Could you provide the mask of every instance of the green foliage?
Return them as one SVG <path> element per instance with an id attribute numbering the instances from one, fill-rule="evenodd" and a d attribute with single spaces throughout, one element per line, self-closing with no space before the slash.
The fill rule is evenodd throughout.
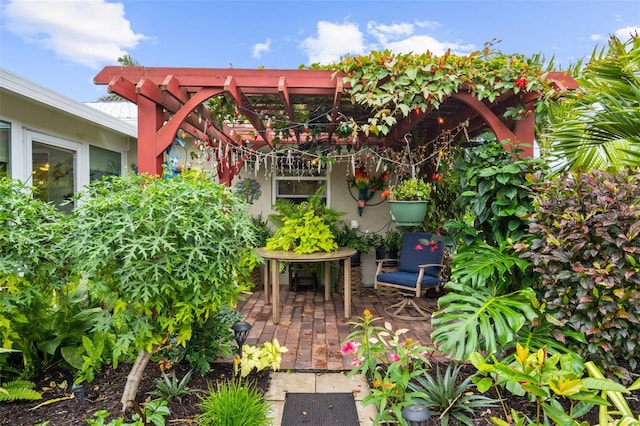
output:
<path id="1" fill-rule="evenodd" d="M 489 353 L 499 353 L 503 352 L 525 326 L 537 322 L 539 305 L 534 290 L 528 287 L 507 291 L 517 276 L 523 275 L 530 264 L 510 252 L 505 243 L 497 248 L 476 240 L 471 246 L 461 246 L 453 260 L 451 281 L 445 285 L 446 293 L 438 299 L 439 308 L 432 316 L 432 323 L 434 330 L 431 336 L 433 342 L 439 349 L 453 359 L 464 360 L 474 351 L 485 351 Z"/>
<path id="2" fill-rule="evenodd" d="M 2 375 L 22 370 L 23 377 L 30 377 L 39 369 L 55 363 L 64 362 L 76 369 L 82 368 L 83 339 L 93 339 L 98 329 L 103 329 L 105 314 L 103 309 L 89 300 L 86 282 L 69 277 L 69 270 L 65 261 L 65 246 L 61 243 L 63 234 L 69 229 L 62 214 L 50 205 L 43 202 L 33 196 L 32 189 L 17 181 L 2 177 L 0 184 L 3 202 L 0 206 L 0 221 L 3 231 L 0 235 L 0 325 L 0 338 L 3 348 L 14 348 L 20 352 L 21 357 L 15 352 L 0 352 L 0 370 Z"/>
<path id="3" fill-rule="evenodd" d="M 341 352 L 345 355 L 349 354 L 354 357 L 352 363 L 354 368 L 349 372 L 349 376 L 359 373 L 367 376 L 372 384 L 371 393 L 363 399 L 363 405 L 375 404 L 378 414 L 374 420 L 374 424 L 385 421 L 398 422 L 402 425 L 407 425 L 401 413 L 403 408 L 413 403 L 416 393 L 409 388 L 409 383 L 417 377 L 423 375 L 430 365 L 427 355 L 433 349 L 407 338 L 401 338 L 409 330 L 405 329 L 392 330 L 391 325 L 385 322 L 384 327 L 374 324 L 382 318 L 373 318 L 368 310 L 365 310 L 359 321 L 349 323 L 355 328 L 342 344 Z"/>
<path id="4" fill-rule="evenodd" d="M 197 419 L 197 424 L 205 426 L 269 426 L 273 421 L 268 417 L 271 407 L 259 390 L 252 384 L 245 384 L 236 379 L 217 384 L 216 389 L 209 385 L 209 395 L 203 398 L 199 405 L 201 412 Z"/>
<path id="5" fill-rule="evenodd" d="M 465 213 L 461 222 L 455 222 L 447 226 L 448 230 L 462 239 L 465 244 L 469 244 L 476 239 L 481 239 L 492 245 L 508 240 L 519 241 L 523 236 L 527 228 L 527 216 L 533 211 L 531 185 L 541 176 L 542 164 L 539 160 L 517 158 L 518 150 L 507 151 L 501 144 L 494 140 L 489 140 L 482 145 L 471 150 L 459 160 L 456 166 L 456 172 L 460 179 L 460 190 L 459 203 Z"/>
<path id="6" fill-rule="evenodd" d="M 368 253 L 372 248 L 373 250 L 376 238 L 371 234 L 360 234 L 357 230 L 352 228 L 345 223 L 338 227 L 337 232 L 335 232 L 335 240 L 339 247 L 347 247 L 355 249 L 361 253 Z"/>
<path id="7" fill-rule="evenodd" d="M 277 200 L 273 207 L 274 212 L 269 217 L 273 223 L 279 227 L 267 241 L 266 248 L 273 250 L 291 250 L 297 253 L 311 253 L 319 251 L 331 252 L 336 250 L 338 246 L 335 240 L 334 232 L 343 214 L 327 207 L 322 200 L 325 188 L 321 187 L 309 199 L 298 204 L 282 199 Z"/>
<path id="8" fill-rule="evenodd" d="M 31 382 L 23 380 L 15 380 L 10 382 L 0 383 L 0 402 L 22 400 L 38 400 L 43 398 L 40 393 L 33 389 L 36 385 Z"/>
<path id="9" fill-rule="evenodd" d="M 269 226 L 267 220 L 262 217 L 262 214 L 252 217 L 252 220 L 255 232 L 256 242 L 256 247 L 264 247 L 267 241 L 273 234 L 273 232 Z"/>
<path id="10" fill-rule="evenodd" d="M 413 177 L 400 181 L 397 185 L 389 186 L 387 191 L 389 199 L 393 201 L 420 201 L 429 200 L 432 190 L 431 185 L 420 178 Z"/>
<path id="11" fill-rule="evenodd" d="M 202 324 L 223 306 L 234 304 L 239 293 L 246 289 L 251 265 L 246 258 L 257 258 L 251 247 L 255 247 L 255 237 L 251 230 L 251 218 L 246 212 L 246 204 L 227 187 L 215 183 L 206 175 L 192 174 L 166 180 L 156 179 L 145 176 L 132 176 L 94 182 L 82 197 L 82 202 L 70 217 L 73 230 L 64 241 L 74 267 L 79 273 L 91 279 L 90 294 L 112 310 L 112 320 L 119 333 L 113 355 L 116 360 L 133 345 L 136 349 L 150 352 L 165 339 L 175 336 L 178 345 L 185 345 L 192 335 L 194 324 Z"/>
<path id="12" fill-rule="evenodd" d="M 462 56 L 447 52 L 440 57 L 428 51 L 421 54 L 395 54 L 388 50 L 371 52 L 368 56 L 348 56 L 339 63 L 326 67 L 345 73 L 344 82 L 353 101 L 373 112 L 366 123 L 357 128 L 367 135 L 387 135 L 398 120 L 412 113 L 437 109 L 448 96 L 461 90 L 468 91 L 478 99 L 493 102 L 502 94 L 511 91 L 518 93 L 522 91 L 540 92 L 544 95 L 536 100 L 536 109 L 548 102 L 555 92 L 546 79 L 538 56 L 528 58 L 520 54 L 506 54 L 493 50 L 486 46 L 483 52 L 478 51 Z"/>
<path id="13" fill-rule="evenodd" d="M 167 401 L 161 400 L 158 401 L 150 401 L 144 404 L 144 411 L 132 415 L 132 423 L 127 422 L 122 418 L 113 419 L 107 422 L 105 420 L 111 416 L 110 411 L 102 410 L 97 410 L 94 414 L 94 418 L 85 419 L 90 426 L 144 426 L 148 424 L 152 424 L 155 426 L 164 426 L 166 423 L 165 417 L 171 413 L 167 405 Z"/>
<path id="14" fill-rule="evenodd" d="M 616 367 L 618 357 L 627 360 L 634 369 L 640 354 L 640 240 L 640 174 L 623 171 L 613 174 L 600 171 L 593 171 L 585 173 L 566 174 L 542 184 L 535 205 L 535 212 L 532 216 L 529 231 L 530 243 L 518 245 L 522 257 L 531 261 L 539 275 L 539 287 L 546 304 L 545 310 L 559 325 L 555 337 L 564 329 L 584 333 L 587 342 L 575 342 L 574 347 L 586 360 L 596 360 L 607 367 Z"/>
<path id="15" fill-rule="evenodd" d="M 576 90 L 565 93 L 561 102 L 552 105 L 548 112 L 548 122 L 538 133 L 543 155 L 559 170 L 597 169 L 634 167 L 640 164 L 640 76 L 637 71 L 640 67 L 640 36 L 637 34 L 623 42 L 615 36 L 610 37 L 606 51 L 594 51 L 587 65 L 581 69 L 580 75 L 576 78 L 580 87 Z"/>
<path id="16" fill-rule="evenodd" d="M 629 393 L 632 391 L 636 391 L 640 390 L 640 377 L 634 383 L 625 390 L 603 389 L 601 393 L 602 398 L 612 402 L 617 410 L 610 410 L 608 406 L 602 405 L 599 406 L 599 419 L 601 425 L 616 424 L 620 424 L 635 425 L 640 424 L 640 412 L 636 418 L 630 408 L 623 394 Z M 605 378 L 599 368 L 593 362 L 589 361 L 585 365 L 590 377 L 602 380 Z M 620 416 L 619 420 L 614 420 L 614 416 Z"/>
<path id="17" fill-rule="evenodd" d="M 622 385 L 607 379 L 583 377 L 585 370 L 582 361 L 569 354 L 549 356 L 544 348 L 532 353 L 527 349 L 517 344 L 515 358 L 511 363 L 505 363 L 492 357 L 493 362 L 487 362 L 483 356 L 476 352 L 469 359 L 478 370 L 478 375 L 474 379 L 481 393 L 493 386 L 504 386 L 516 395 L 525 395 L 537 406 L 535 424 L 547 424 L 552 420 L 555 424 L 570 425 L 581 425 L 577 420 L 591 410 L 594 405 L 608 405 L 607 401 L 598 396 L 598 391 L 627 391 Z M 507 425 L 504 421 L 493 418 L 494 424 Z M 568 401 L 568 413 L 560 402 L 561 400 Z M 509 414 L 503 400 L 503 406 L 505 417 Z"/>
<path id="18" fill-rule="evenodd" d="M 446 426 L 454 419 L 466 425 L 474 426 L 472 418 L 477 410 L 496 406 L 496 400 L 474 393 L 473 388 L 475 387 L 470 376 L 461 381 L 459 375 L 462 369 L 462 365 L 449 363 L 443 374 L 440 369 L 440 365 L 437 366 L 435 375 L 426 372 L 422 375 L 416 377 L 414 382 L 410 383 L 409 387 L 416 393 L 417 402 L 431 409 L 434 414 L 438 414 L 441 425 Z"/>
<path id="19" fill-rule="evenodd" d="M 175 370 L 172 370 L 170 374 L 162 371 L 162 378 L 155 380 L 156 389 L 152 391 L 147 392 L 148 394 L 159 398 L 163 400 L 182 402 L 182 399 L 187 396 L 196 393 L 201 392 L 201 390 L 193 388 L 189 388 L 188 385 L 194 370 L 188 371 L 179 382 L 176 375 Z"/>

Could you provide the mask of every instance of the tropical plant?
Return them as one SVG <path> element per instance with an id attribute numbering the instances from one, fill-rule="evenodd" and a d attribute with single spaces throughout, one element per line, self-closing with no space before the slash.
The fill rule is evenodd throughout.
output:
<path id="1" fill-rule="evenodd" d="M 155 390 L 147 392 L 150 395 L 157 397 L 162 400 L 182 402 L 183 397 L 203 391 L 194 388 L 190 388 L 188 385 L 194 370 L 189 370 L 179 382 L 174 368 L 169 375 L 163 371 L 161 379 L 155 379 Z"/>
<path id="2" fill-rule="evenodd" d="M 414 378 L 414 382 L 409 383 L 409 388 L 415 392 L 416 402 L 427 407 L 439 416 L 440 425 L 447 426 L 453 420 L 471 426 L 475 425 L 471 417 L 478 411 L 496 406 L 497 400 L 476 394 L 474 390 L 475 386 L 471 377 L 467 377 L 463 380 L 459 379 L 463 364 L 448 363 L 443 374 L 440 368 L 440 364 L 436 365 L 435 375 L 428 372 Z"/>
<path id="3" fill-rule="evenodd" d="M 198 404 L 202 413 L 197 417 L 197 424 L 204 426 L 270 426 L 273 422 L 269 417 L 271 407 L 257 387 L 253 384 L 242 383 L 238 378 L 220 383 L 214 387 L 209 385 L 209 394 Z"/>
<path id="4" fill-rule="evenodd" d="M 138 358 L 133 366 L 121 399 L 126 407 L 135 400 L 138 384 L 152 353 L 162 342 L 175 336 L 177 345 L 186 345 L 192 336 L 194 325 L 202 325 L 222 307 L 234 304 L 239 294 L 249 288 L 249 275 L 258 258 L 251 248 L 255 246 L 255 238 L 251 230 L 251 218 L 246 212 L 246 203 L 225 186 L 217 184 L 204 174 L 192 173 L 168 180 L 154 179 L 148 176 L 113 177 L 107 180 L 93 182 L 82 196 L 82 203 L 69 218 L 73 232 L 63 241 L 72 264 L 78 274 L 89 279 L 91 296 L 109 308 L 118 336 L 113 353 L 114 364 L 124 355 L 138 350 Z"/>
<path id="5" fill-rule="evenodd" d="M 385 322 L 384 327 L 374 324 L 382 318 L 373 318 L 368 310 L 364 310 L 363 315 L 358 321 L 350 322 L 354 329 L 342 344 L 341 353 L 353 355 L 352 366 L 349 376 L 359 373 L 367 377 L 372 384 L 371 391 L 362 401 L 364 406 L 374 403 L 379 413 L 374 420 L 375 424 L 385 421 L 397 422 L 406 426 L 406 421 L 402 415 L 402 409 L 411 404 L 415 396 L 409 387 L 409 383 L 415 378 L 423 374 L 430 367 L 430 362 L 427 356 L 433 349 L 423 345 L 409 337 L 403 339 L 402 336 L 409 331 L 405 329 L 393 330 L 390 323 Z"/>
<path id="6" fill-rule="evenodd" d="M 464 213 L 461 221 L 456 221 L 446 224 L 445 228 L 465 244 L 469 244 L 476 239 L 484 240 L 491 245 L 496 245 L 500 241 L 520 241 L 527 229 L 527 216 L 533 211 L 531 186 L 541 178 L 545 167 L 541 161 L 529 158 L 523 159 L 517 158 L 521 150 L 512 149 L 508 152 L 502 143 L 496 142 L 494 134 L 487 134 L 485 143 L 461 156 L 456 165 L 456 173 L 460 180 L 460 195 L 458 201 Z"/>
<path id="7" fill-rule="evenodd" d="M 272 342 L 266 342 L 261 346 L 243 344 L 242 349 L 242 356 L 235 359 L 234 364 L 235 374 L 239 371 L 242 378 L 246 377 L 252 372 L 258 372 L 270 368 L 275 371 L 279 369 L 282 359 L 282 354 L 288 352 L 288 348 L 280 345 L 278 339 L 274 338 Z"/>
<path id="8" fill-rule="evenodd" d="M 383 192 L 383 197 L 387 197 L 392 201 L 424 201 L 429 200 L 432 189 L 431 185 L 420 178 L 412 177 L 401 181 L 395 185 L 390 185 L 388 189 Z"/>
<path id="9" fill-rule="evenodd" d="M 346 224 L 344 222 L 337 230 L 335 234 L 335 239 L 338 246 L 352 248 L 363 254 L 369 252 L 374 247 L 375 241 L 373 234 L 365 233 L 360 233 Z"/>
<path id="10" fill-rule="evenodd" d="M 528 236 L 531 241 L 516 246 L 522 257 L 531 261 L 539 278 L 537 286 L 545 303 L 545 311 L 558 324 L 553 336 L 559 339 L 569 330 L 583 333 L 587 340 L 570 342 L 572 348 L 587 360 L 594 360 L 608 369 L 613 368 L 629 377 L 617 360 L 625 359 L 633 369 L 637 368 L 640 351 L 640 265 L 640 224 L 638 214 L 640 202 L 640 173 L 623 170 L 613 174 L 594 170 L 586 173 L 566 173 L 541 184 L 535 203 L 535 212 L 531 215 Z"/>
<path id="11" fill-rule="evenodd" d="M 632 167 L 640 164 L 640 76 L 637 71 L 640 67 L 640 37 L 637 33 L 625 42 L 613 35 L 609 38 L 607 49 L 594 50 L 588 63 L 580 72 L 576 79 L 579 85 L 577 90 L 567 93 L 562 101 L 550 107 L 548 111 L 548 123 L 538 131 L 542 154 L 556 171 L 584 169 L 598 169 Z"/>
<path id="12" fill-rule="evenodd" d="M 527 324 L 531 325 L 539 321 L 539 303 L 534 290 L 530 286 L 508 291 L 516 275 L 523 275 L 530 264 L 510 252 L 506 243 L 497 248 L 476 240 L 471 246 L 461 246 L 453 259 L 451 281 L 445 284 L 445 294 L 438 299 L 439 309 L 432 314 L 432 324 L 434 328 L 431 338 L 440 351 L 455 360 L 465 360 L 473 351 L 482 351 L 490 354 L 503 352 Z"/>
<path id="13" fill-rule="evenodd" d="M 640 390 L 640 377 L 635 382 L 624 390 L 616 390 L 612 389 L 606 390 L 602 390 L 601 394 L 602 398 L 612 402 L 616 409 L 611 411 L 607 405 L 599 405 L 599 420 L 601 425 L 618 424 L 636 425 L 640 423 L 640 413 L 633 414 L 624 396 L 628 392 Z M 601 370 L 591 361 L 587 361 L 585 366 L 590 377 L 603 380 L 605 378 Z M 619 419 L 615 419 L 614 416 L 619 416 Z"/>
<path id="14" fill-rule="evenodd" d="M 321 251 L 331 252 L 337 250 L 338 246 L 335 240 L 335 231 L 343 213 L 339 212 L 327 207 L 322 200 L 325 188 L 321 186 L 313 196 L 299 204 L 283 199 L 278 199 L 273 207 L 274 211 L 269 217 L 273 223 L 279 227 L 267 241 L 266 248 L 272 250 L 291 250 L 297 253 L 311 253 Z"/>
<path id="15" fill-rule="evenodd" d="M 471 355 L 470 360 L 480 375 L 474 378 L 479 391 L 484 392 L 493 386 L 503 386 L 517 395 L 526 395 L 536 404 L 536 417 L 533 424 L 547 424 L 551 421 L 563 425 L 582 425 L 577 420 L 591 410 L 594 405 L 608 405 L 607 401 L 598 395 L 599 391 L 627 392 L 625 387 L 609 379 L 584 377 L 585 367 L 581 360 L 569 354 L 562 355 L 556 354 L 549 356 L 544 348 L 532 352 L 518 344 L 513 362 L 507 363 L 492 356 L 492 362 L 487 362 L 484 356 L 476 352 Z M 505 418 L 513 417 L 520 418 L 512 409 L 510 413 L 502 402 Z M 507 426 L 511 424 L 503 420 L 492 418 L 493 423 L 500 426 Z M 561 399 L 568 402 L 568 413 L 562 404 Z"/>

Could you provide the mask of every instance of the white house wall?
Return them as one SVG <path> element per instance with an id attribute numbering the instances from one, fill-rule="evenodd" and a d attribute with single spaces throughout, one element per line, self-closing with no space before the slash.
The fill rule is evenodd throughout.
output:
<path id="1" fill-rule="evenodd" d="M 137 162 L 137 132 L 134 126 L 58 94 L 0 68 L 0 120 L 10 123 L 11 129 L 9 174 L 13 178 L 28 182 L 31 178 L 32 159 L 31 154 L 31 144 L 33 140 L 57 147 L 76 151 L 76 191 L 89 183 L 89 149 L 90 145 L 121 153 L 121 170 L 124 175 L 131 171 L 130 165 Z"/>

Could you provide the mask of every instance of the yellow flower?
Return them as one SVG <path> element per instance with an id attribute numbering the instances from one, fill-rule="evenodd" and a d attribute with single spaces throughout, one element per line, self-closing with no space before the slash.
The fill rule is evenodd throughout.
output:
<path id="1" fill-rule="evenodd" d="M 379 388 L 381 385 L 381 384 L 380 380 L 376 379 L 373 383 L 373 387 L 375 388 Z"/>
<path id="2" fill-rule="evenodd" d="M 368 309 L 364 309 L 363 313 L 365 318 L 370 318 L 371 316 L 371 314 L 369 310 Z"/>

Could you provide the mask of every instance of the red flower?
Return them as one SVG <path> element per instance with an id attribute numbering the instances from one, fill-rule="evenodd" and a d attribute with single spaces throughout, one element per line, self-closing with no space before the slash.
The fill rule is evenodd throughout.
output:
<path id="1" fill-rule="evenodd" d="M 526 86 L 527 82 L 525 78 L 523 77 L 521 77 L 515 81 L 514 85 L 518 87 L 522 90 L 524 90 Z"/>

